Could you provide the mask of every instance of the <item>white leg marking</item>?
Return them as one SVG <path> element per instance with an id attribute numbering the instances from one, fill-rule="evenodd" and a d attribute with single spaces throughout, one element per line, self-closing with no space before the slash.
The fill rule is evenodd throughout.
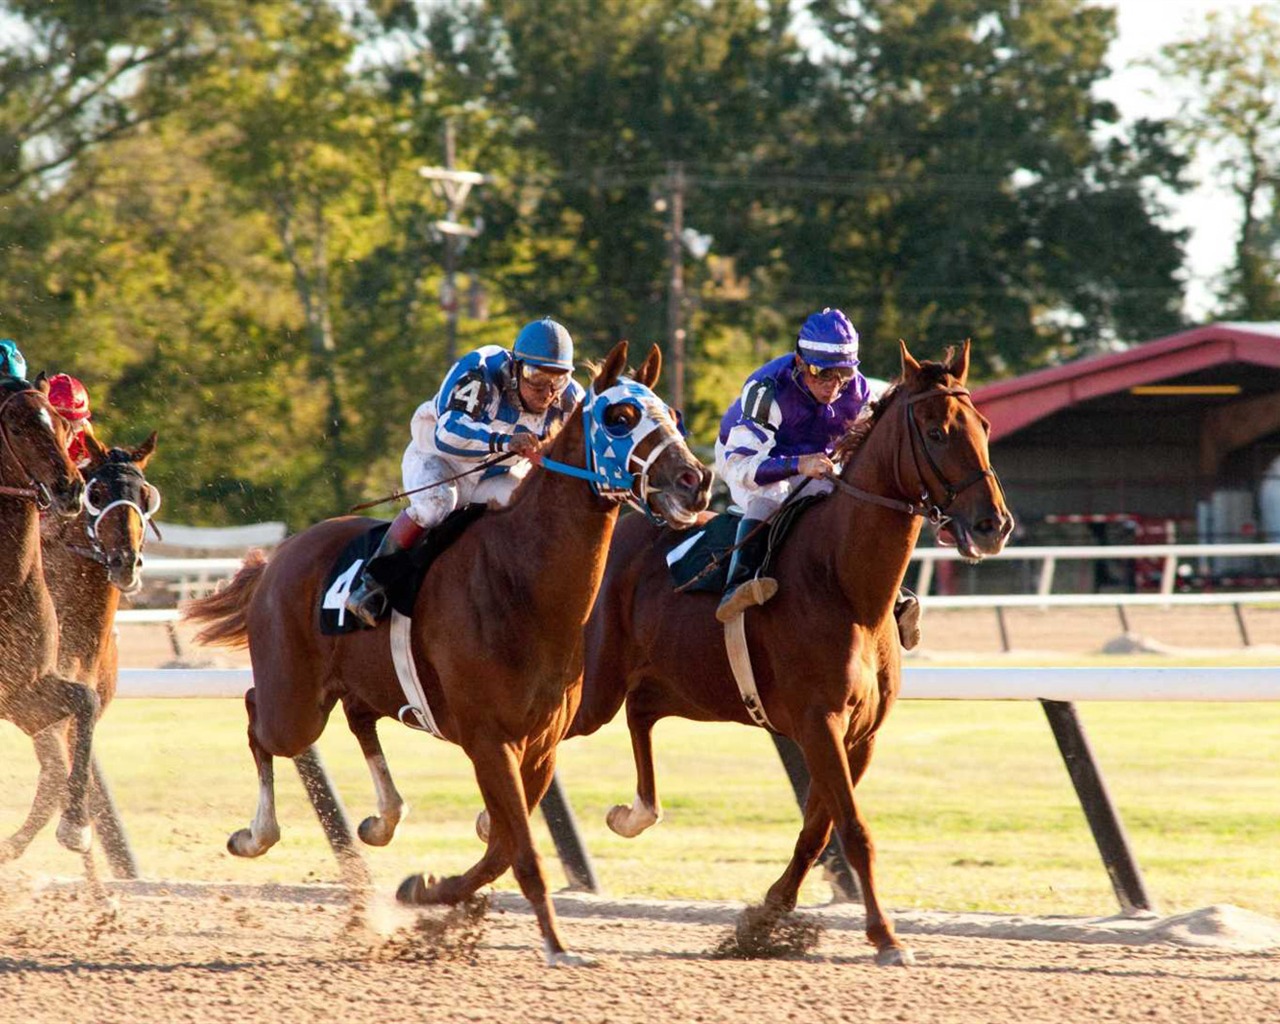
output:
<path id="1" fill-rule="evenodd" d="M 379 754 L 367 757 L 366 762 L 374 785 L 379 815 L 364 819 L 358 829 L 361 839 L 368 845 L 385 846 L 393 839 L 397 828 L 407 810 L 404 801 L 395 786 L 384 755 Z"/>
<path id="2" fill-rule="evenodd" d="M 618 835 L 628 838 L 633 838 L 661 820 L 662 816 L 661 809 L 644 803 L 638 793 L 631 807 L 624 805 L 615 805 L 607 812 L 606 821 L 608 827 Z"/>

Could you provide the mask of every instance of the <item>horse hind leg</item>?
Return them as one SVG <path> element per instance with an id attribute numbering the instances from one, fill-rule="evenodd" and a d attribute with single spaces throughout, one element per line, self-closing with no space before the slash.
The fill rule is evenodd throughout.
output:
<path id="1" fill-rule="evenodd" d="M 32 737 L 39 768 L 36 791 L 26 819 L 16 832 L 0 844 L 0 863 L 15 860 L 23 854 L 35 837 L 61 806 L 65 798 L 68 769 L 60 726 L 53 726 Z"/>
<path id="2" fill-rule="evenodd" d="M 388 845 L 394 837 L 399 824 L 407 813 L 408 809 L 391 776 L 377 732 L 377 713 L 361 702 L 344 699 L 344 709 L 350 729 L 359 743 L 373 782 L 379 813 L 363 819 L 357 829 L 360 839 L 368 845 L 380 847 Z"/>
<path id="3" fill-rule="evenodd" d="M 652 731 L 656 720 L 652 713 L 642 707 L 635 694 L 627 701 L 627 717 L 637 774 L 637 792 L 631 807 L 621 804 L 612 806 L 606 814 L 606 823 L 614 833 L 632 839 L 662 820 L 662 811 L 656 790 L 656 779 L 653 760 Z"/>
<path id="4" fill-rule="evenodd" d="M 255 725 L 257 713 L 255 688 L 250 688 L 244 697 L 249 720 L 248 741 L 257 771 L 259 787 L 258 805 L 254 817 L 248 829 L 239 829 L 228 838 L 227 851 L 236 856 L 249 858 L 261 856 L 280 840 L 280 828 L 276 814 L 274 784 L 274 760 L 257 739 Z"/>

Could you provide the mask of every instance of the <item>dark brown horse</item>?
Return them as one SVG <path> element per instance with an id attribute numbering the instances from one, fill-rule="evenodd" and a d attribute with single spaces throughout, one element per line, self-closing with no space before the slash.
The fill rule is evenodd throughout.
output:
<path id="1" fill-rule="evenodd" d="M 42 552 L 45 579 L 58 615 L 58 674 L 90 686 L 98 697 L 98 718 L 114 697 L 118 675 L 118 648 L 114 626 L 120 595 L 135 593 L 141 586 L 142 552 L 147 524 L 159 505 L 159 492 L 145 480 L 144 470 L 156 447 L 155 433 L 135 449 L 106 448 L 89 431 L 83 435 L 91 459 L 82 472 L 86 482 L 85 506 L 75 519 L 45 517 L 42 523 Z M 64 797 L 67 777 L 66 751 L 67 729 L 47 729 L 33 738 L 41 770 L 30 814 L 18 831 L 0 846 L 0 861 L 21 856 Z M 105 783 L 95 761 L 91 762 L 93 777 L 90 801 L 99 828 L 114 826 L 101 820 L 98 812 L 107 798 Z"/>
<path id="2" fill-rule="evenodd" d="M 94 691 L 57 670 L 58 628 L 53 601 L 44 579 L 40 538 L 40 510 L 70 518 L 80 513 L 84 481 L 66 453 L 68 427 L 47 400 L 48 384 L 42 373 L 33 384 L 13 378 L 0 378 L 0 624 L 0 715 L 33 737 L 70 717 L 78 728 L 68 785 L 68 802 L 57 830 L 57 839 L 70 850 L 88 851 L 92 838 L 86 805 L 93 727 L 99 705 Z"/>
<path id="3" fill-rule="evenodd" d="M 854 788 L 869 763 L 877 731 L 898 695 L 901 671 L 899 638 L 892 610 L 926 511 L 949 518 L 948 529 L 966 558 L 976 559 L 999 552 L 1014 523 L 987 458 L 987 425 L 964 390 L 969 353 L 968 343 L 950 363 L 916 362 L 902 345 L 903 376 L 843 443 L 844 466 L 834 494 L 803 514 L 777 560 L 778 594 L 770 603 L 745 613 L 745 632 L 760 698 L 769 723 L 802 747 L 812 779 L 802 829 L 790 863 L 766 896 L 765 907 L 779 916 L 793 909 L 803 880 L 835 826 L 861 883 L 867 914 L 867 935 L 885 964 L 911 961 L 877 901 L 870 834 L 854 802 Z M 664 556 L 680 539 L 639 519 L 621 523 L 607 566 L 600 596 L 586 630 L 585 679 L 581 706 L 568 735 L 592 734 L 626 705 L 638 776 L 636 802 L 611 808 L 607 822 L 616 833 L 632 837 L 660 819 L 650 733 L 656 721 L 667 716 L 751 724 L 726 653 L 726 628 L 715 620 L 716 595 L 674 593 Z"/>
<path id="4" fill-rule="evenodd" d="M 610 353 L 585 397 L 506 508 L 484 514 L 433 564 L 417 597 L 411 625 L 412 657 L 440 734 L 469 754 L 492 826 L 485 854 L 466 874 L 436 881 L 413 875 L 400 886 L 399 899 L 414 904 L 458 903 L 511 868 L 537 916 L 549 964 L 583 962 L 564 951 L 528 819 L 551 783 L 558 743 L 574 715 L 582 666 L 582 632 L 597 591 L 619 508 L 582 480 L 544 468 L 553 464 L 583 472 L 595 441 L 635 442 L 633 495 L 672 525 L 689 525 L 707 504 L 711 474 L 689 453 L 667 408 L 649 390 L 661 367 L 656 346 L 632 382 L 618 379 L 627 359 L 625 342 Z M 395 716 L 406 703 L 393 665 L 388 626 L 335 636 L 321 635 L 316 622 L 325 574 L 350 540 L 373 524 L 368 519 L 344 518 L 323 522 L 285 541 L 269 560 L 250 559 L 226 589 L 187 605 L 187 618 L 206 624 L 201 641 L 249 644 L 255 686 L 246 694 L 250 739 L 260 783 L 258 810 L 250 827 L 233 834 L 227 847 L 238 856 L 259 856 L 278 840 L 271 759 L 301 755 L 318 738 L 339 699 L 371 769 L 380 815 L 361 824 L 361 837 L 376 843 L 389 841 L 404 807 L 391 781 L 374 726 L 380 717 Z"/>

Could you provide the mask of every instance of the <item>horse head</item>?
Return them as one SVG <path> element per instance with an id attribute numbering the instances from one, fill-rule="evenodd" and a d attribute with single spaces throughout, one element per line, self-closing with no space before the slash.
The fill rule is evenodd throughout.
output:
<path id="1" fill-rule="evenodd" d="M 40 510 L 50 509 L 58 515 L 71 519 L 80 512 L 83 493 L 83 481 L 67 453 L 68 425 L 48 402 L 49 383 L 42 372 L 32 383 L 15 377 L 0 381 L 0 478 L 5 484 L 4 493 L 33 500 Z"/>
<path id="2" fill-rule="evenodd" d="M 627 355 L 627 341 L 621 341 L 614 347 L 596 375 L 583 402 L 588 468 L 604 476 L 604 482 L 595 485 L 599 494 L 629 502 L 651 518 L 679 530 L 692 525 L 708 504 L 712 474 L 689 450 L 672 410 L 651 390 L 661 371 L 661 354 L 656 344 L 632 377 L 623 376 Z"/>
<path id="3" fill-rule="evenodd" d="M 897 474 L 907 497 L 920 500 L 924 513 L 946 539 L 953 540 L 963 557 L 973 560 L 1000 553 L 1015 523 L 1005 503 L 1003 491 L 991 465 L 988 448 L 989 424 L 973 404 L 966 386 L 970 347 L 968 339 L 947 363 L 919 362 L 910 353 L 905 342 L 901 342 L 902 376 L 893 405 L 901 405 L 905 429 L 899 443 L 904 450 L 897 459 Z"/>
<path id="4" fill-rule="evenodd" d="M 105 567 L 110 583 L 123 593 L 133 594 L 141 587 L 142 552 L 146 529 L 161 502 L 160 491 L 145 479 L 144 470 L 155 451 L 157 435 L 154 431 L 142 444 L 132 449 L 106 448 L 87 431 L 84 437 L 90 460 L 84 472 L 86 481 L 85 504 L 85 529 L 91 546 L 87 555 Z"/>

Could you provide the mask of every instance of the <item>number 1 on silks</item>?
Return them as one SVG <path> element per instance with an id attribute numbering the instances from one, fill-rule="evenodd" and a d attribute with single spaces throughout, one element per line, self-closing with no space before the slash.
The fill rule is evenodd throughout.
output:
<path id="1" fill-rule="evenodd" d="M 339 628 L 343 628 L 346 611 L 346 599 L 364 563 L 364 559 L 356 559 L 351 566 L 335 579 L 333 583 L 325 594 L 322 603 L 322 608 L 330 610 L 338 610 L 337 623 Z"/>

